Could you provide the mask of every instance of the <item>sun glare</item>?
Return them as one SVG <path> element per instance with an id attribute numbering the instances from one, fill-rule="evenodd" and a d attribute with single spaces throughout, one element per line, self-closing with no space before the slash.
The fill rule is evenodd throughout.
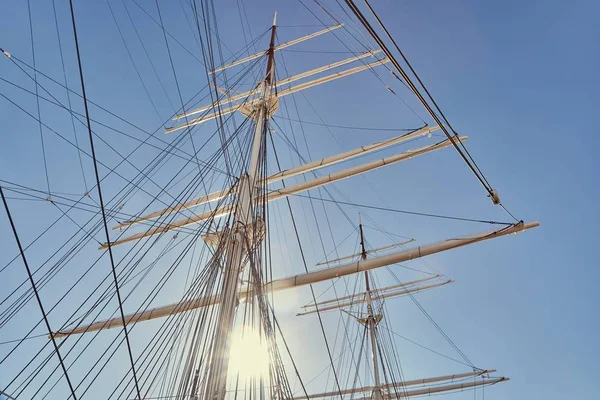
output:
<path id="1" fill-rule="evenodd" d="M 236 376 L 239 372 L 240 379 L 244 380 L 250 378 L 254 378 L 267 377 L 269 372 L 269 355 L 267 342 L 264 336 L 261 338 L 258 332 L 248 330 L 242 333 L 238 332 L 234 333 L 232 340 L 229 365 L 229 373 Z"/>

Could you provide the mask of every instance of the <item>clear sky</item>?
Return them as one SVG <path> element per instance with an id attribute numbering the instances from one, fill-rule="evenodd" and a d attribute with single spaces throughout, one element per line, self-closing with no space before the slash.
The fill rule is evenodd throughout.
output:
<path id="1" fill-rule="evenodd" d="M 421 303 L 477 366 L 497 369 L 512 381 L 485 391 L 486 399 L 525 398 L 593 398 L 598 397 L 600 302 L 597 286 L 600 276 L 594 251 L 597 239 L 600 162 L 594 153 L 600 144 L 593 117 L 599 108 L 600 34 L 600 3 L 593 1 L 376 1 L 372 3 L 458 132 L 469 136 L 468 148 L 509 209 L 521 219 L 541 221 L 540 229 L 431 258 L 431 262 L 457 283 L 419 296 Z M 75 1 L 89 97 L 151 131 L 173 111 L 154 80 L 150 90 L 161 119 L 155 113 L 138 81 L 105 2 Z M 409 210 L 501 219 L 506 217 L 491 205 L 482 188 L 449 148 L 444 154 L 374 173 L 370 182 L 391 206 Z M 389 97 L 373 77 L 344 86 L 336 84 L 320 93 L 305 92 L 311 103 L 328 124 L 415 127 L 421 122 Z M 37 125 L 5 99 L 0 97 L 0 179 L 46 188 Z M 279 40 L 283 42 L 320 28 L 303 26 L 319 24 L 298 1 L 247 1 L 246 9 L 254 37 L 268 28 L 274 10 L 279 11 Z M 26 3 L 6 0 L 0 7 L 3 17 L 0 27 L 0 46 L 27 62 L 32 63 Z M 63 80 L 50 5 L 32 1 L 38 67 L 56 79 Z M 46 131 L 50 179 L 55 190 L 68 192 L 83 185 L 75 153 Z M 401 217 L 401 228 L 392 218 L 382 223 L 389 230 L 420 239 L 420 243 L 488 228 Z M 174 103 L 179 102 L 160 31 L 138 11 L 134 14 Z M 173 44 L 174 57 L 185 100 L 206 84 L 203 66 Z M 236 1 L 216 2 L 222 42 L 234 51 L 242 47 Z M 412 338 L 420 338 L 436 347 L 432 334 L 421 332 L 421 323 L 407 298 L 388 303 L 398 312 L 397 330 Z M 29 215 L 25 204 L 13 201 L 17 222 L 26 243 L 33 239 L 43 225 L 58 215 Z M 78 88 L 66 2 L 57 1 L 66 57 L 70 86 Z M 164 4 L 166 27 L 192 49 L 194 43 L 177 7 Z M 315 158 L 339 152 L 339 145 L 321 129 L 306 133 Z M 334 132 L 345 150 L 388 137 L 390 132 Z M 4 266 L 17 251 L 3 210 L 0 214 L 0 262 Z M 286 53 L 289 67 L 296 72 L 323 64 L 323 55 Z M 29 81 L 4 57 L 0 61 L 0 77 L 33 88 Z M 36 113 L 34 99 L 0 81 L 0 92 Z M 299 340 L 309 323 L 292 321 L 297 302 L 284 300 L 290 314 L 281 316 Z M 360 203 L 380 205 L 369 190 L 358 190 L 345 182 L 338 186 Z M 50 106 L 42 106 L 43 120 L 72 134 L 68 119 L 54 115 Z M 415 377 L 429 370 L 408 347 L 407 377 Z M 24 276 L 10 271 L 0 274 L 0 282 L 9 287 Z M 319 120 L 301 96 L 299 106 L 310 122 Z M 116 159 L 104 145 L 99 147 L 100 157 L 113 164 Z M 0 329 L 0 341 L 13 339 L 19 330 Z M 120 2 L 113 2 L 120 22 L 126 25 Z M 336 41 L 324 38 L 323 50 L 331 49 Z M 150 82 L 153 72 L 145 65 L 142 73 Z M 92 178 L 90 160 L 86 166 L 88 183 Z M 126 37 L 134 41 L 135 33 L 127 27 Z M 110 144 L 119 144 L 120 136 L 110 136 Z M 311 266 L 323 257 L 310 255 Z M 461 394 L 451 398 L 472 398 L 472 394 Z M 308 292 L 298 292 L 304 304 Z M 122 149 L 132 149 L 133 143 L 125 142 Z M 136 59 L 145 57 L 136 47 Z M 304 0 L 314 10 L 318 10 L 312 1 Z M 80 130 L 80 140 L 86 140 L 85 132 Z M 417 373 L 410 373 L 411 361 Z M 348 232 L 347 226 L 336 233 Z M 371 214 L 383 220 L 385 215 Z"/>

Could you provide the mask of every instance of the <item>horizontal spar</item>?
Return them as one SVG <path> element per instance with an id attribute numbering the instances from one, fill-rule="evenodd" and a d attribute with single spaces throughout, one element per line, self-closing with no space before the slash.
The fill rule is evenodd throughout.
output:
<path id="1" fill-rule="evenodd" d="M 333 26 L 290 41 L 277 46 L 273 50 L 278 51 L 291 46 L 302 42 L 321 35 L 330 32 L 343 26 L 343 24 L 338 24 Z M 258 53 L 252 55 L 236 61 L 232 63 L 214 69 L 211 73 L 219 72 L 228 68 L 230 68 L 266 55 L 268 50 Z"/>
<path id="2" fill-rule="evenodd" d="M 428 245 L 413 248 L 347 264 L 336 267 L 325 269 L 276 280 L 266 285 L 266 289 L 275 291 L 291 287 L 301 286 L 336 278 L 360 272 L 367 271 L 378 268 L 423 257 L 429 255 L 460 247 L 495 238 L 527 230 L 539 226 L 539 222 L 525 223 L 521 222 L 508 226 L 499 230 L 485 232 L 474 235 L 445 240 L 445 241 Z"/>
<path id="3" fill-rule="evenodd" d="M 348 64 L 379 53 L 382 50 L 372 50 L 363 53 L 357 56 L 352 57 L 333 63 L 304 72 L 277 81 L 276 83 L 278 87 L 289 84 L 298 80 Z M 223 106 L 261 93 L 261 89 L 259 85 L 257 88 L 231 96 L 228 91 L 217 88 L 220 92 L 222 92 L 226 97 L 212 104 L 201 107 L 185 113 L 177 114 L 173 119 L 174 121 L 200 113 L 219 106 Z"/>
<path id="4" fill-rule="evenodd" d="M 444 281 L 432 284 L 419 286 L 383 293 L 377 293 L 372 296 L 371 300 L 376 300 L 416 293 L 453 283 L 455 281 L 449 280 Z M 303 316 L 313 314 L 317 312 L 322 312 L 329 311 L 364 303 L 367 301 L 366 294 L 365 292 L 363 298 L 355 299 L 341 303 L 342 302 L 330 306 L 314 308 L 313 310 L 297 313 L 296 316 Z"/>
<path id="5" fill-rule="evenodd" d="M 391 388 L 389 394 L 390 398 L 407 398 L 413 396 L 420 396 L 451 391 L 459 391 L 475 387 L 491 385 L 507 381 L 510 379 L 502 376 L 497 378 L 484 378 L 476 380 L 470 380 L 459 383 L 429 387 L 421 389 L 416 389 L 412 390 L 395 392 Z M 366 398 L 356 400 L 370 400 L 372 397 L 364 397 Z"/>
<path id="6" fill-rule="evenodd" d="M 267 185 L 275 182 L 342 162 L 380 150 L 429 134 L 439 129 L 438 125 L 433 127 L 424 127 L 412 132 L 368 145 L 342 153 L 324 158 L 296 167 L 288 169 L 272 175 L 267 178 Z M 195 207 L 210 202 L 222 199 L 228 195 L 237 193 L 237 187 L 212 193 L 189 201 L 179 205 L 167 208 L 136 218 L 121 222 L 112 229 L 120 229 L 133 224 L 153 219 L 171 213 Z"/>
<path id="7" fill-rule="evenodd" d="M 269 201 L 281 198 L 290 195 L 329 184 L 380 168 L 434 151 L 453 145 L 449 139 L 433 145 L 432 145 L 394 155 L 360 165 L 335 173 L 333 173 L 293 186 L 276 190 L 269 193 Z M 463 142 L 467 140 L 467 136 L 452 139 L 456 142 Z"/>
<path id="8" fill-rule="evenodd" d="M 524 223 L 523 221 L 495 231 L 488 231 L 469 236 L 455 238 L 432 244 L 417 247 L 339 266 L 301 274 L 290 277 L 278 279 L 265 284 L 263 291 L 277 291 L 307 285 L 361 272 L 375 269 L 402 262 L 408 261 L 452 249 L 524 231 L 539 226 L 539 222 Z M 219 296 L 207 297 L 184 302 L 182 307 L 179 303 L 152 309 L 143 313 L 131 314 L 125 317 L 127 323 L 157 318 L 219 303 Z M 94 330 L 90 329 L 91 325 L 79 327 L 69 331 L 58 332 L 54 335 L 63 336 L 103 329 L 107 326 L 122 326 L 121 317 L 106 321 L 94 323 Z M 251 290 L 243 287 L 240 291 L 240 301 L 253 293 Z"/>
<path id="9" fill-rule="evenodd" d="M 350 255 L 331 260 L 327 260 L 316 264 L 317 266 L 322 265 L 326 265 L 336 263 L 350 259 L 356 258 L 360 256 L 366 255 L 385 250 L 389 250 L 389 249 L 398 247 L 403 246 L 416 240 L 414 239 L 410 239 L 408 240 L 381 247 L 369 250 L 364 252 L 360 252 Z"/>
<path id="10" fill-rule="evenodd" d="M 392 383 L 383 385 L 385 388 L 390 389 L 418 385 L 424 385 L 432 383 L 450 381 L 472 377 L 475 377 L 496 372 L 495 368 L 488 370 L 478 370 L 470 372 L 436 377 L 412 380 Z M 371 386 L 362 387 L 343 390 L 341 392 L 337 391 L 327 392 L 315 394 L 310 394 L 310 398 L 315 398 L 332 397 L 342 395 L 346 395 L 358 393 L 372 392 L 376 387 Z M 294 396 L 294 400 L 302 400 L 309 399 L 306 396 Z"/>
<path id="11" fill-rule="evenodd" d="M 112 228 L 114 230 L 124 228 L 128 226 L 161 217 L 161 216 L 188 209 L 221 199 L 231 194 L 237 193 L 237 186 L 234 186 L 233 188 L 211 193 L 207 195 L 195 199 L 176 206 L 166 208 L 146 215 L 121 222 Z"/>
<path id="12" fill-rule="evenodd" d="M 413 281 L 398 284 L 371 291 L 373 293 L 382 293 L 394 289 L 401 288 L 406 288 L 442 277 L 443 276 L 439 274 L 432 276 Z M 365 292 L 363 292 L 332 299 L 323 301 L 316 303 L 318 307 L 319 306 L 347 300 L 352 299 L 360 298 L 365 296 Z M 306 305 L 302 306 L 302 308 L 307 309 L 315 306 L 314 302 Z"/>
<path id="13" fill-rule="evenodd" d="M 385 58 L 365 65 L 334 73 L 323 77 L 294 86 L 287 88 L 276 93 L 277 98 L 281 97 L 335 80 L 369 69 L 391 62 L 388 58 Z M 199 117 L 180 125 L 166 128 L 164 133 L 169 133 L 189 127 L 205 122 L 236 111 L 240 109 L 246 104 L 252 105 L 253 101 L 246 101 L 246 102 L 223 109 L 218 112 L 205 115 Z"/>
<path id="14" fill-rule="evenodd" d="M 291 195 L 326 185 L 364 173 L 406 160 L 437 150 L 450 146 L 453 143 L 449 140 L 445 140 L 439 143 L 387 157 L 354 167 L 338 172 L 327 175 L 289 187 L 272 191 L 267 194 L 267 202 L 281 199 Z M 234 205 L 226 205 L 214 211 L 208 211 L 201 214 L 160 226 L 116 241 L 110 244 L 114 246 L 141 239 L 184 227 L 192 224 L 201 222 L 211 218 L 215 218 L 226 215 L 234 210 Z M 464 142 L 467 137 L 452 138 L 453 141 Z M 106 242 L 99 247 L 103 249 L 108 247 Z"/>

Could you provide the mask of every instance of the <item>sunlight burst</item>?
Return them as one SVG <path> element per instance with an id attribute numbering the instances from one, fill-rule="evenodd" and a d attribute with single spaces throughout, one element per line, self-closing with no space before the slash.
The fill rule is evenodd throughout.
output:
<path id="1" fill-rule="evenodd" d="M 257 331 L 249 330 L 242 333 L 237 332 L 233 334 L 231 345 L 229 373 L 233 375 L 239 373 L 240 379 L 244 380 L 250 378 L 268 377 L 269 369 L 269 357 L 268 346 L 265 336 L 261 337 Z"/>

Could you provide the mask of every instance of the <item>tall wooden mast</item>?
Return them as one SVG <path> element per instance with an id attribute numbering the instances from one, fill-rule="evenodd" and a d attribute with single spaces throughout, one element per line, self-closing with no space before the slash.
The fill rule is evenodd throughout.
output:
<path id="1" fill-rule="evenodd" d="M 252 235 L 251 228 L 260 216 L 256 215 L 258 208 L 255 201 L 257 192 L 257 181 L 260 165 L 262 143 L 266 131 L 271 109 L 270 104 L 272 90 L 274 82 L 274 54 L 277 12 L 275 13 L 271 33 L 266 74 L 261 86 L 261 95 L 258 101 L 254 102 L 251 116 L 255 121 L 255 128 L 248 171 L 240 176 L 238 196 L 231 237 L 227 249 L 221 298 L 221 304 L 218 316 L 216 328 L 213 334 L 213 344 L 204 394 L 206 399 L 223 399 L 225 395 L 229 360 L 230 343 L 238 300 L 239 283 L 245 261 L 246 252 L 251 251 L 246 247 Z"/>

